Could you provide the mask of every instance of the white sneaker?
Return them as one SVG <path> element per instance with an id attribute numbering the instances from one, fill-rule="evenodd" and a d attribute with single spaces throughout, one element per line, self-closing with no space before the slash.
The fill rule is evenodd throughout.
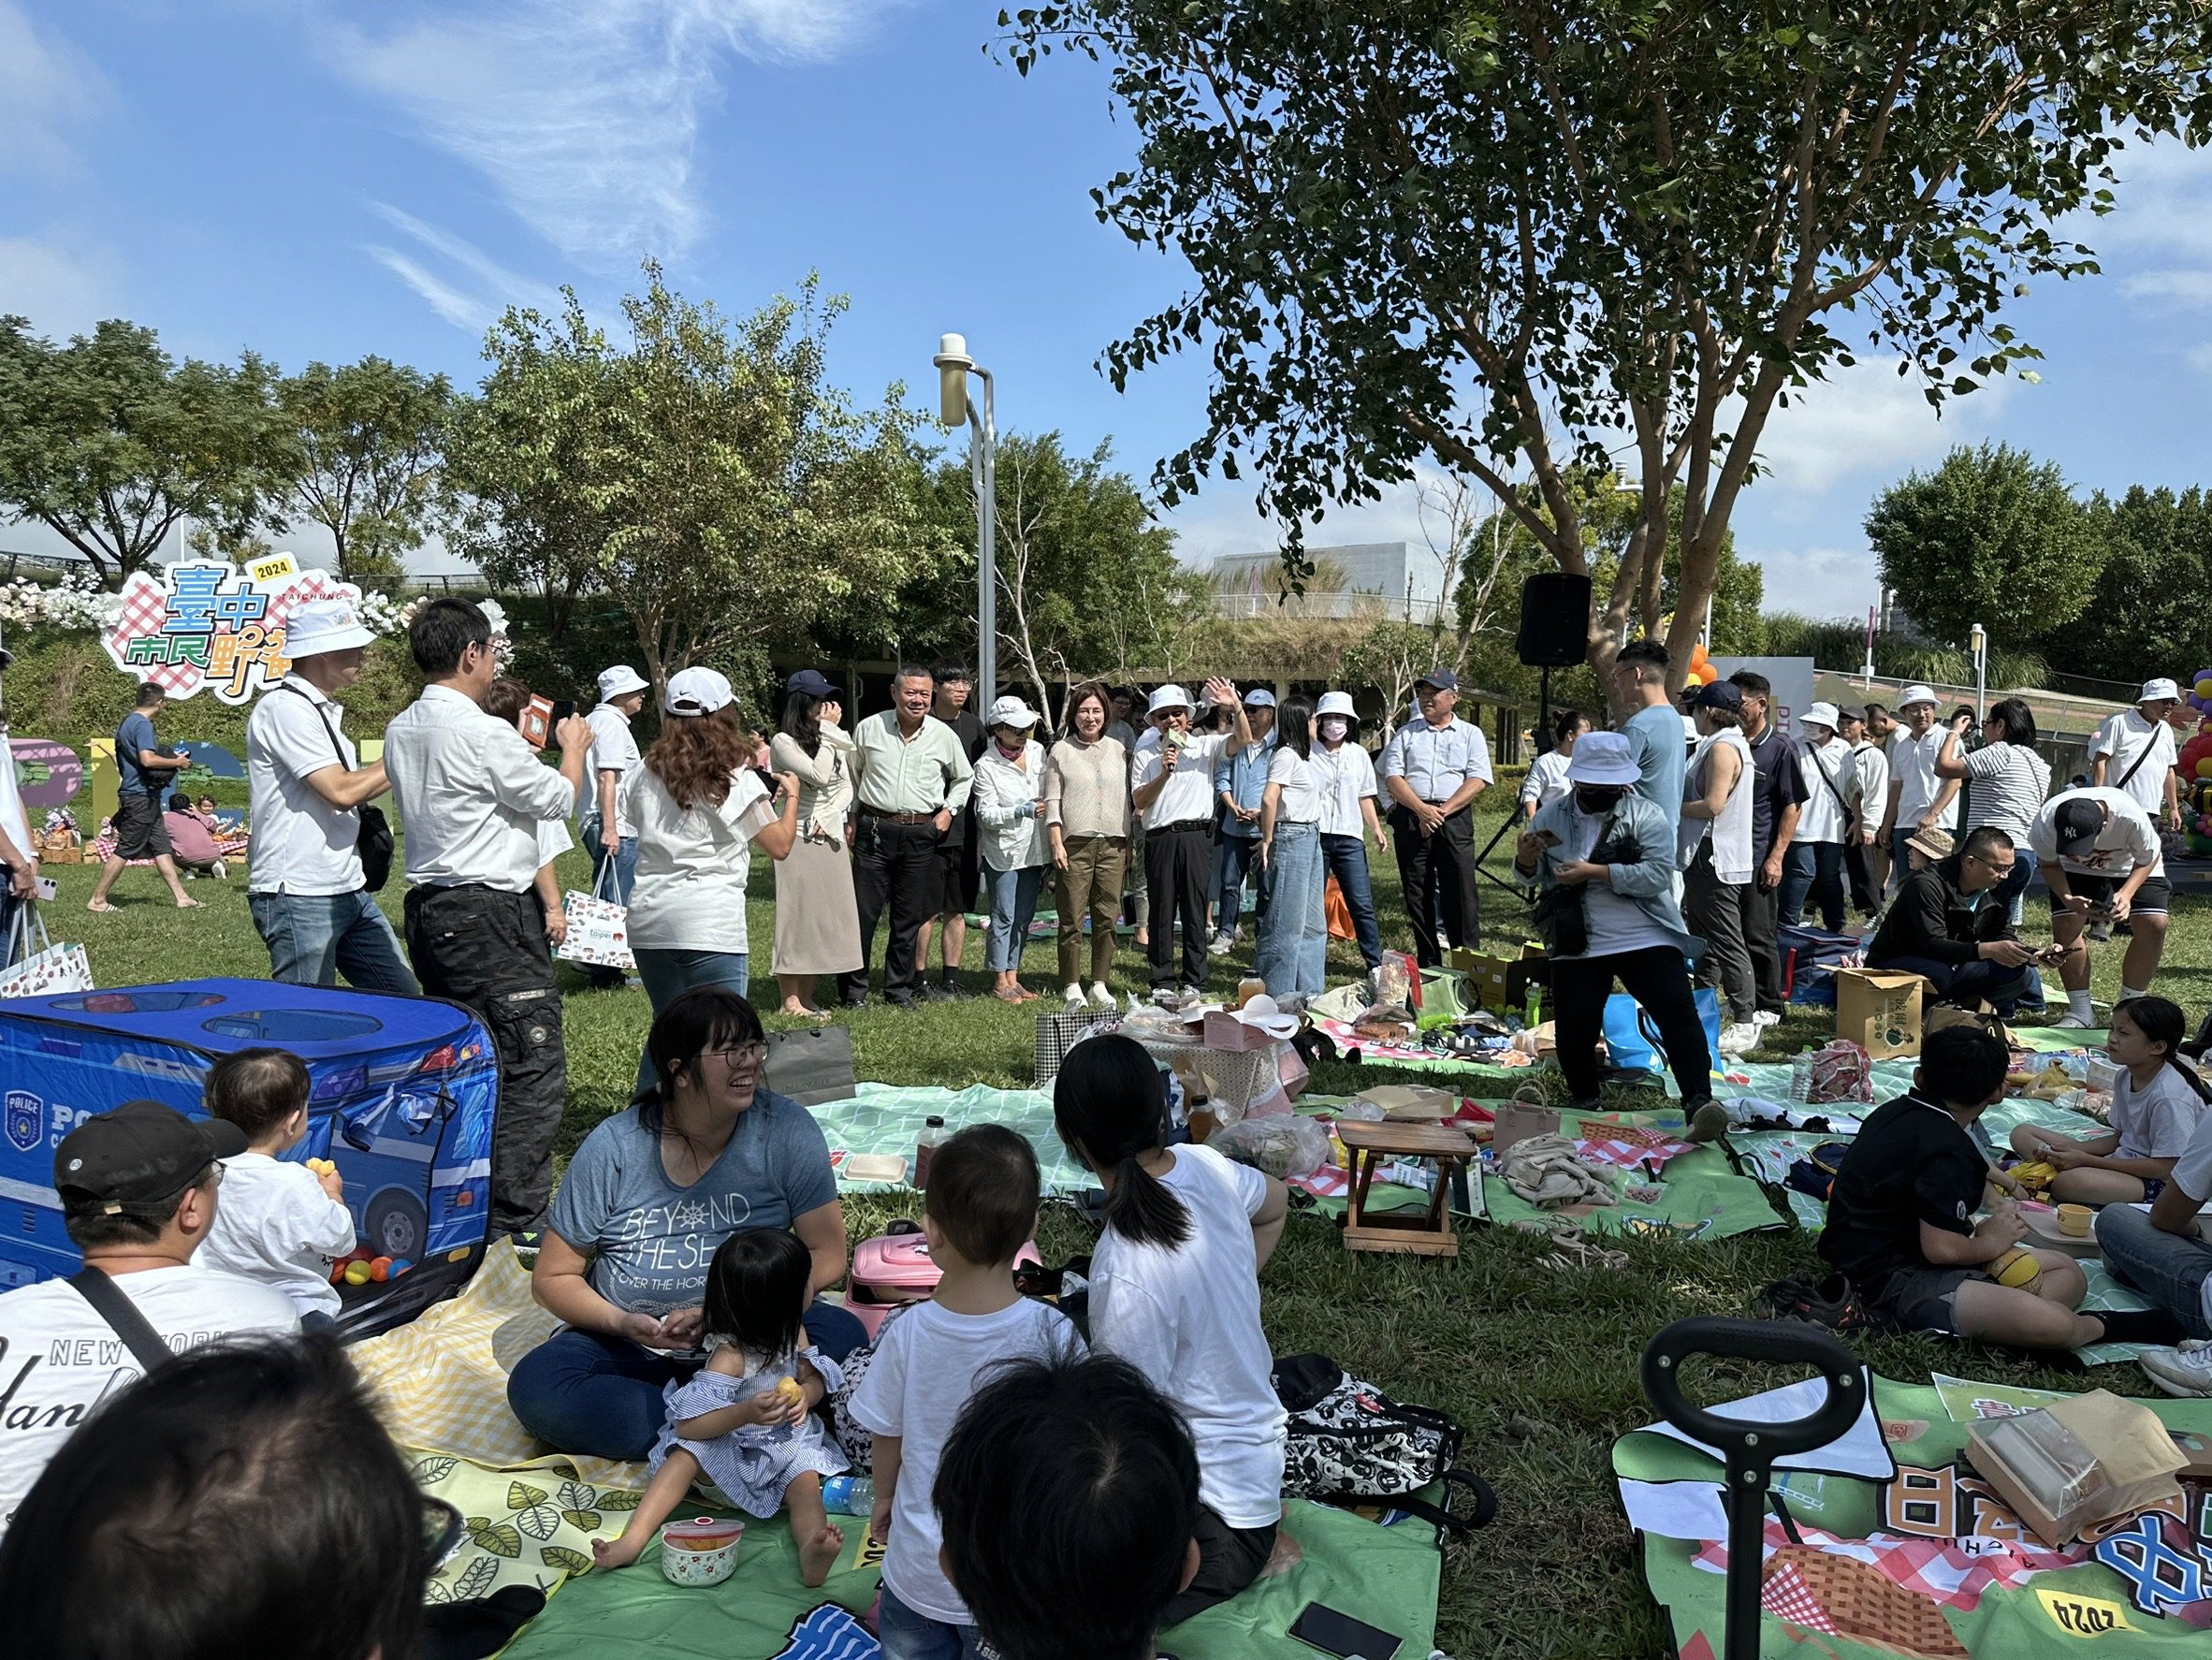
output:
<path id="1" fill-rule="evenodd" d="M 1225 957 L 1233 951 L 1235 944 L 1234 937 L 1228 934 L 1215 933 L 1209 946 L 1209 954 L 1217 957 Z"/>
<path id="2" fill-rule="evenodd" d="M 1086 1006 L 1082 987 L 1077 983 L 1070 983 L 1064 989 L 1064 1002 L 1067 1012 L 1073 1013 L 1084 1012 Z"/>
<path id="3" fill-rule="evenodd" d="M 1757 1011 L 1752 1018 L 1751 1024 L 1763 1029 L 1779 1024 L 1782 1019 L 1781 1012 L 1773 1011 Z"/>
<path id="4" fill-rule="evenodd" d="M 2052 1029 L 2095 1029 L 2091 1021 L 2086 1020 L 2070 1012 L 2048 1024 Z"/>
<path id="5" fill-rule="evenodd" d="M 1757 1048 L 1765 1036 L 1764 1028 L 1751 1022 L 1724 1026 L 1719 1038 L 1719 1046 L 1724 1056 L 1740 1056 Z"/>
<path id="6" fill-rule="evenodd" d="M 2212 1397 L 2212 1342 L 2191 1340 L 2176 1348 L 2151 1348 L 2137 1357 L 2140 1367 L 2169 1395 L 2187 1397 Z"/>
<path id="7" fill-rule="evenodd" d="M 226 866 L 224 861 L 218 860 L 212 863 L 211 873 L 214 879 L 218 881 L 226 881 L 227 875 Z"/>
<path id="8" fill-rule="evenodd" d="M 1091 988 L 1090 998 L 1092 1005 L 1099 1011 L 1112 1012 L 1116 1006 L 1113 994 L 1103 983 L 1094 983 Z"/>

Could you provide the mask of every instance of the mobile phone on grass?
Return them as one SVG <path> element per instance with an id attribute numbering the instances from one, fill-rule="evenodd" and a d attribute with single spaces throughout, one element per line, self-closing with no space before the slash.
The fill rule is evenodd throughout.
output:
<path id="1" fill-rule="evenodd" d="M 1288 1636 L 1339 1660 L 1392 1660 L 1404 1639 L 1319 1603 L 1308 1603 L 1288 1629 Z"/>

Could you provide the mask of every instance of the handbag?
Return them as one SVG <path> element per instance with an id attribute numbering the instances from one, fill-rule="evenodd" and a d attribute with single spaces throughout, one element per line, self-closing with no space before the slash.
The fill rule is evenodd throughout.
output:
<path id="1" fill-rule="evenodd" d="M 20 905 L 8 937 L 0 950 L 0 958 L 9 966 L 0 969 L 0 998 L 17 998 L 94 991 L 95 984 L 84 946 L 52 943 L 35 903 Z"/>
<path id="2" fill-rule="evenodd" d="M 1612 1067 L 1624 1070 L 1660 1071 L 1666 1064 L 1655 1026 L 1635 998 L 1623 992 L 1608 994 L 1602 1016 L 1602 1031 Z M 1694 999 L 1710 1055 L 1718 1060 L 1721 1022 L 1719 996 L 1714 987 L 1701 986 L 1693 991 Z"/>
<path id="3" fill-rule="evenodd" d="M 381 892 L 388 881 L 395 854 L 395 841 L 386 816 L 380 808 L 365 803 L 355 808 L 358 821 L 356 850 L 363 869 L 365 892 Z M 299 688 L 286 684 L 280 689 L 291 692 L 309 702 L 322 722 L 342 767 L 351 771 L 352 764 L 333 725 L 318 702 Z"/>
<path id="4" fill-rule="evenodd" d="M 1482 1478 L 1457 1466 L 1465 1433 L 1450 1417 L 1433 1408 L 1397 1402 L 1323 1354 L 1310 1353 L 1276 1358 L 1271 1380 L 1286 1414 L 1284 1489 L 1322 1502 L 1342 1505 L 1379 1503 L 1428 1522 L 1444 1535 L 1462 1536 L 1489 1523 L 1496 1512 L 1495 1495 Z M 1416 1497 L 1435 1483 L 1444 1484 L 1436 1504 Z M 1455 1492 L 1466 1494 L 1461 1510 L 1453 1509 Z"/>
<path id="5" fill-rule="evenodd" d="M 627 971 L 635 966 L 627 937 L 627 908 L 616 896 L 619 892 L 614 861 L 602 861 L 592 894 L 564 893 L 562 904 L 567 934 L 554 954 L 557 958 L 577 964 Z"/>
<path id="6" fill-rule="evenodd" d="M 825 1102 L 851 1099 L 858 1092 L 850 1028 L 840 1024 L 769 1032 L 764 1079 L 766 1088 L 810 1107 Z"/>
<path id="7" fill-rule="evenodd" d="M 1057 1010 L 1037 1014 L 1033 1050 L 1033 1081 L 1037 1087 L 1046 1086 L 1055 1079 L 1069 1051 L 1085 1037 L 1116 1030 L 1123 1017 L 1119 1010 L 1093 1010 L 1080 1012 Z"/>

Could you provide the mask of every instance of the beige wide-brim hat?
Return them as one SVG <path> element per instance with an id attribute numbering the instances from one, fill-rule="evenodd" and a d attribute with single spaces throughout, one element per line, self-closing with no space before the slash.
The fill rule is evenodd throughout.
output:
<path id="1" fill-rule="evenodd" d="M 1949 833 L 1940 829 L 1921 828 L 1907 838 L 1906 847 L 1921 852 L 1932 860 L 1940 862 L 1951 856 L 1955 847 L 1954 839 Z"/>

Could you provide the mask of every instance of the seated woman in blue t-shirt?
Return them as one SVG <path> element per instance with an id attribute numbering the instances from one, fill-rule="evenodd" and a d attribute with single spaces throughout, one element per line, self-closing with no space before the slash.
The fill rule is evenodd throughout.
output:
<path id="1" fill-rule="evenodd" d="M 848 1243 L 826 1141 L 808 1109 L 761 1086 L 765 1034 L 750 1003 L 727 989 L 705 986 L 673 999 L 653 1022 L 646 1049 L 655 1079 L 630 1109 L 597 1125 L 577 1151 L 551 1208 L 532 1276 L 532 1294 L 564 1327 L 516 1364 L 508 1384 L 510 1407 L 533 1435 L 561 1451 L 631 1461 L 647 1457 L 664 1420 L 662 1387 L 703 1362 L 703 1303 L 708 1265 L 724 1238 L 741 1228 L 788 1228 L 811 1252 L 816 1294 L 845 1277 Z M 838 1306 L 816 1301 L 806 1315 L 807 1331 L 817 1347 L 838 1361 L 866 1340 L 859 1319 Z"/>

